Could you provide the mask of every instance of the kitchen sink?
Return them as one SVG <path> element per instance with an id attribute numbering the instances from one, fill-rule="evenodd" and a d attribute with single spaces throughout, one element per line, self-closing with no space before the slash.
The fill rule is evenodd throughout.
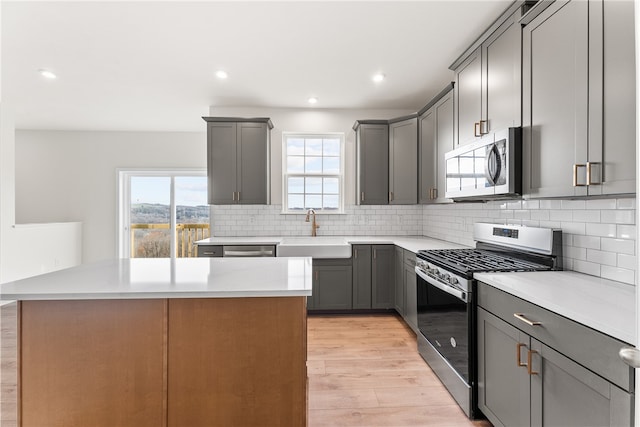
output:
<path id="1" fill-rule="evenodd" d="M 327 258 L 351 258 L 351 246 L 344 238 L 338 237 L 285 237 L 278 245 L 276 251 L 278 257 L 298 257 Z"/>

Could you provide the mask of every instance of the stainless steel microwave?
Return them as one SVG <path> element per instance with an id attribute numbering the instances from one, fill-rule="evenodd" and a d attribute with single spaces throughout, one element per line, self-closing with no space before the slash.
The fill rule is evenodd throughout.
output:
<path id="1" fill-rule="evenodd" d="M 495 132 L 484 137 L 480 140 L 451 151 L 445 154 L 446 182 L 445 196 L 450 199 L 457 200 L 488 200 L 500 198 L 513 198 L 521 195 L 522 189 L 522 127 L 513 127 L 502 131 Z"/>

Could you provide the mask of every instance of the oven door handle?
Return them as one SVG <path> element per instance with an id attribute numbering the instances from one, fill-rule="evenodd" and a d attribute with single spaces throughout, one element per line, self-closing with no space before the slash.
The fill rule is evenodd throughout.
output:
<path id="1" fill-rule="evenodd" d="M 430 277 L 417 267 L 415 267 L 415 271 L 418 276 L 433 286 L 457 298 L 466 303 L 467 303 L 467 293 L 463 291 L 447 285 L 440 282 Z"/>

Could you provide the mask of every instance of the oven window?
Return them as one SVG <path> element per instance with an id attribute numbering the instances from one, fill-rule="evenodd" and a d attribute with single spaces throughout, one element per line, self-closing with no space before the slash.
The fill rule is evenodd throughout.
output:
<path id="1" fill-rule="evenodd" d="M 418 325 L 421 332 L 432 345 L 467 382 L 469 382 L 469 369 L 470 351 L 469 344 L 470 316 L 472 304 L 463 301 L 433 286 L 418 276 L 417 280 L 418 302 Z"/>

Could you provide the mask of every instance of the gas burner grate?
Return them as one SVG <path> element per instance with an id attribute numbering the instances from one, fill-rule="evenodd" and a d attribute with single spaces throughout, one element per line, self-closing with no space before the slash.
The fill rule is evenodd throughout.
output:
<path id="1" fill-rule="evenodd" d="M 418 255 L 420 258 L 453 271 L 466 273 L 476 271 L 531 271 L 550 270 L 549 266 L 503 255 L 484 250 L 474 249 L 447 249 L 443 250 L 437 250 L 419 251 Z"/>

